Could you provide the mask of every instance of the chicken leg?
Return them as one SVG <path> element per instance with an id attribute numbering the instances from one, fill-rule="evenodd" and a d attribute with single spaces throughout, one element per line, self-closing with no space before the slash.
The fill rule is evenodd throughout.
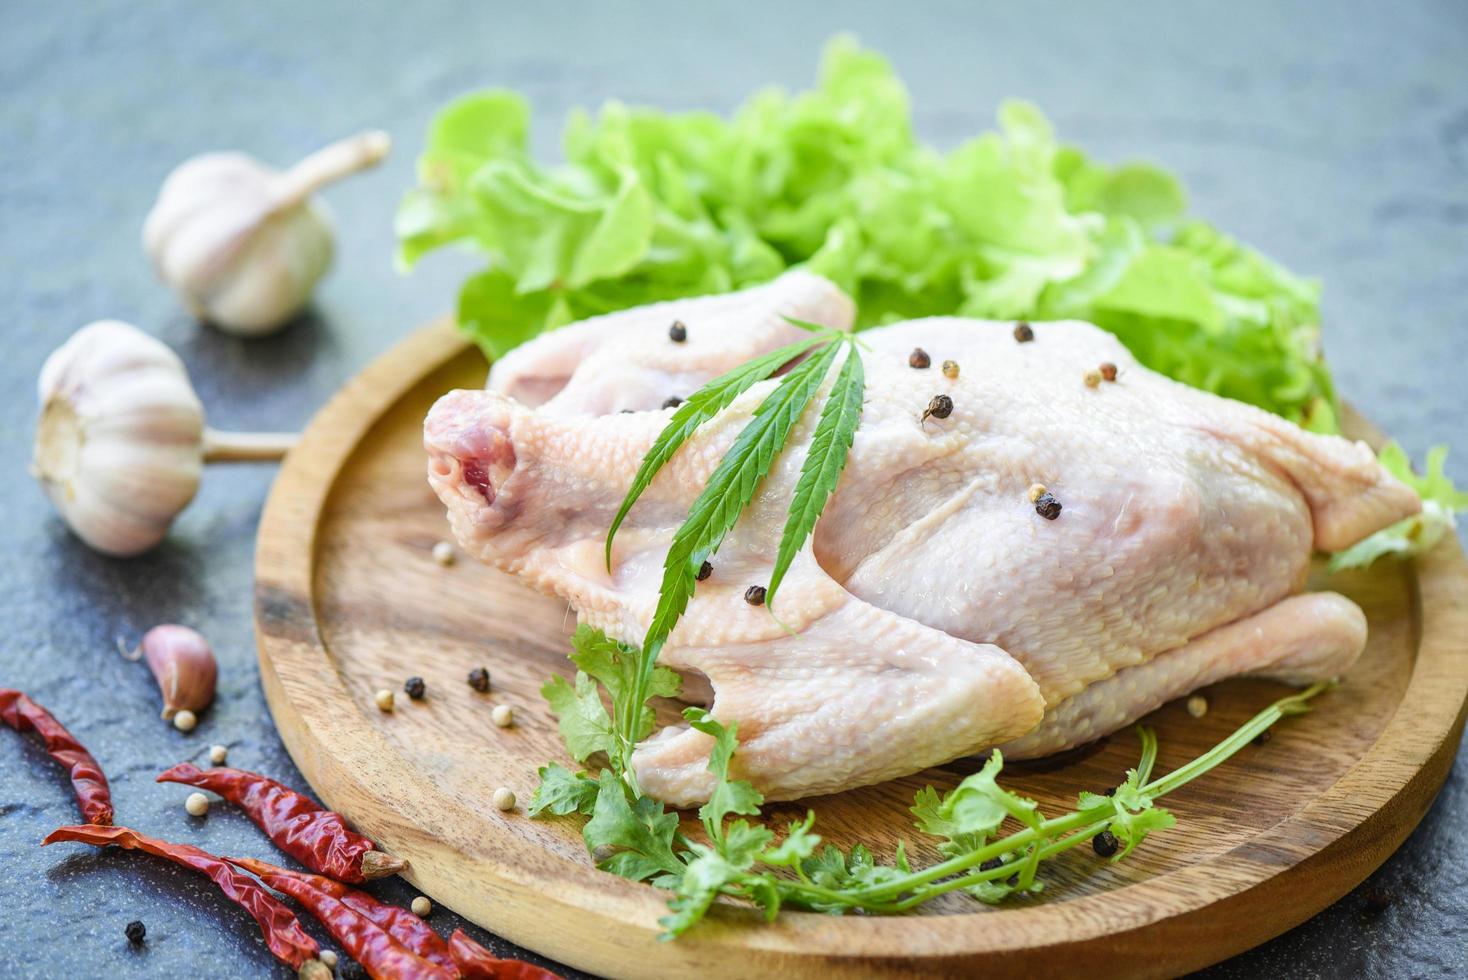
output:
<path id="1" fill-rule="evenodd" d="M 1162 653 L 1145 663 L 1124 669 L 1056 705 L 1036 728 L 1020 738 L 1001 747 L 1006 757 L 1018 759 L 1034 758 L 1076 747 L 1130 724 L 1170 700 L 1233 675 L 1255 675 L 1301 685 L 1337 676 L 1355 660 L 1366 640 L 1366 620 L 1359 607 L 1341 595 L 1326 592 L 1289 597 L 1251 617 L 1215 629 L 1173 651 Z"/>

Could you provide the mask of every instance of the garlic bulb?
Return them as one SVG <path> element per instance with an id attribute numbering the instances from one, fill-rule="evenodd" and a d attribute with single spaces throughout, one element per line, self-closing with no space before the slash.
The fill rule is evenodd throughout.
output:
<path id="1" fill-rule="evenodd" d="M 391 143 L 386 133 L 370 131 L 328 146 L 282 173 L 243 153 L 207 153 L 184 162 L 167 177 L 144 224 L 143 243 L 160 278 L 175 290 L 194 315 L 228 332 L 243 336 L 261 336 L 282 327 L 302 308 L 333 258 L 333 230 L 327 211 L 310 196 L 330 182 L 378 163 L 386 154 Z"/>
<path id="2" fill-rule="evenodd" d="M 178 356 L 161 342 L 120 321 L 101 320 L 85 326 L 47 358 L 37 383 L 41 414 L 35 437 L 32 470 L 71 529 L 94 549 L 121 557 L 149 550 L 163 538 L 176 514 L 194 497 L 205 461 L 280 458 L 294 441 L 294 435 L 222 434 L 205 427 L 203 409 Z"/>

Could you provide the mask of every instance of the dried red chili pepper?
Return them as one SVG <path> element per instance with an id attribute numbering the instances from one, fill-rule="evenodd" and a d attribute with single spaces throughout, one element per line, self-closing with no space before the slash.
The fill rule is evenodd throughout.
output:
<path id="1" fill-rule="evenodd" d="M 497 958 L 461 930 L 456 930 L 450 938 L 448 946 L 464 980 L 561 980 L 559 975 L 524 961 Z"/>
<path id="2" fill-rule="evenodd" d="M 350 956 L 360 964 L 374 980 L 459 980 L 459 969 L 451 963 L 444 965 L 416 952 L 394 932 L 332 893 L 334 889 L 318 876 L 306 875 L 273 866 L 265 862 L 242 858 L 230 860 L 250 871 L 271 887 L 296 899 L 322 923 Z"/>
<path id="3" fill-rule="evenodd" d="M 112 824 L 114 813 L 107 780 L 99 764 L 80 742 L 45 709 L 19 690 L 0 688 L 0 720 L 18 732 L 34 731 L 42 737 L 47 752 L 55 761 L 69 770 L 70 778 L 83 818 L 90 824 L 104 826 Z"/>
<path id="4" fill-rule="evenodd" d="M 320 946 L 304 931 L 294 913 L 257 881 L 236 869 L 228 862 L 191 845 L 171 843 L 149 837 L 125 827 L 99 827 L 91 824 L 58 828 L 42 842 L 43 846 L 62 841 L 76 841 L 102 847 L 114 845 L 146 852 L 200 872 L 210 877 L 224 894 L 251 914 L 260 927 L 268 948 L 277 959 L 296 969 L 302 980 L 329 976 L 329 972 L 317 958 Z"/>
<path id="5" fill-rule="evenodd" d="M 406 868 L 407 862 L 378 851 L 373 841 L 349 829 L 343 816 L 325 809 L 306 796 L 264 776 L 246 771 L 220 767 L 203 770 L 184 762 L 161 774 L 156 781 L 179 783 L 209 790 L 242 808 L 279 848 L 312 870 L 343 882 L 358 883 L 394 874 Z"/>
<path id="6" fill-rule="evenodd" d="M 443 966 L 453 967 L 455 963 L 447 943 L 421 918 L 407 909 L 380 901 L 369 894 L 323 876 L 294 871 L 251 858 L 227 858 L 230 862 L 275 886 L 271 878 L 290 878 L 332 897 L 385 930 L 415 954 Z"/>

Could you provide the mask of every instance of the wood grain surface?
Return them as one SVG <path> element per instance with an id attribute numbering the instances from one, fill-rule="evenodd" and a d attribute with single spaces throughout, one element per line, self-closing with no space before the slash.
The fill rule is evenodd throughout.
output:
<path id="1" fill-rule="evenodd" d="M 885 918 L 784 913 L 772 926 L 732 904 L 677 942 L 656 942 L 665 894 L 594 870 L 573 817 L 531 821 L 524 813 L 540 764 L 567 760 L 538 689 L 553 672 L 569 673 L 565 655 L 575 616 L 566 606 L 468 559 L 443 568 L 429 554 L 449 533 L 441 506 L 426 485 L 420 423 L 432 401 L 451 388 L 482 386 L 486 363 L 446 321 L 415 333 L 347 385 L 316 418 L 278 476 L 262 521 L 256 558 L 256 614 L 262 682 L 277 726 L 294 759 L 322 799 L 411 865 L 409 879 L 430 895 L 506 938 L 583 969 L 616 976 L 673 977 L 697 970 L 708 976 L 1029 975 L 1169 976 L 1215 962 L 1283 932 L 1336 900 L 1381 863 L 1418 823 L 1444 779 L 1462 728 L 1468 683 L 1468 564 L 1451 539 L 1414 565 L 1385 562 L 1368 571 L 1313 579 L 1359 602 L 1372 627 L 1368 650 L 1339 688 L 1317 700 L 1314 713 L 1279 724 L 1270 742 L 1251 748 L 1165 800 L 1179 826 L 1155 835 L 1123 863 L 1109 866 L 1082 847 L 1065 853 L 1043 872 L 1045 893 L 992 909 L 954 894 L 916 916 Z M 963 759 L 900 781 L 766 810 L 775 827 L 815 808 L 819 833 L 844 846 L 863 840 L 883 859 L 904 839 L 915 866 L 939 859 L 930 841 L 914 830 L 907 808 L 920 785 L 948 789 L 977 765 Z M 1052 813 L 1072 805 L 1077 791 L 1113 786 L 1137 757 L 1136 738 L 1124 732 L 1061 757 L 1006 767 L 1006 782 Z M 1286 689 L 1268 682 L 1235 680 L 1208 688 L 1209 712 L 1195 720 L 1176 702 L 1151 715 L 1161 742 L 1160 773 L 1207 749 Z M 522 805 L 503 814 L 488 803 L 497 786 L 513 788 Z M 492 672 L 492 691 L 476 694 L 464 678 L 477 665 Z M 412 702 L 400 689 L 411 674 L 426 679 L 427 698 Z M 517 722 L 507 729 L 490 723 L 492 706 L 511 704 Z M 381 713 L 372 698 L 379 687 L 397 691 L 396 711 Z"/>

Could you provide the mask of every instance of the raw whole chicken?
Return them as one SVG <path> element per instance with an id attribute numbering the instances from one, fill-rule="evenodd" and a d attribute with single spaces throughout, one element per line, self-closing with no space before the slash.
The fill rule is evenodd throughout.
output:
<path id="1" fill-rule="evenodd" d="M 1093 740 L 1200 686 L 1243 673 L 1300 684 L 1340 674 L 1364 649 L 1367 622 L 1357 605 L 1334 592 L 1302 594 L 1312 549 L 1337 550 L 1420 509 L 1418 497 L 1380 467 L 1366 445 L 1311 434 L 1261 410 L 1183 386 L 1141 367 L 1111 335 L 1082 322 L 1034 323 L 1032 341 L 1021 342 L 1013 324 L 942 317 L 865 331 L 865 410 L 839 486 L 769 609 L 746 603 L 746 588 L 767 583 L 790 498 L 818 412 L 809 409 L 755 499 L 721 548 L 661 655 L 661 662 L 711 684 L 715 717 L 739 725 L 734 772 L 777 800 L 867 785 L 998 746 L 1012 759 L 1045 755 Z M 672 414 L 661 400 L 793 338 L 771 310 L 848 326 L 851 306 L 824 280 L 797 275 L 748 293 L 635 311 L 550 334 L 500 362 L 488 391 L 454 391 L 438 401 L 425 422 L 430 478 L 466 551 L 572 603 L 583 620 L 628 643 L 640 643 L 656 606 L 663 558 L 687 510 L 773 381 L 757 385 L 695 434 L 652 482 L 617 536 L 610 573 L 603 562 L 604 536 L 640 461 Z M 643 791 L 680 807 L 708 798 L 710 737 L 680 726 L 659 732 L 638 747 L 633 764 Z M 952 399 L 948 417 L 923 416 L 939 393 Z M 915 347 L 926 350 L 934 368 L 909 366 Z M 1107 362 L 1117 368 L 1113 381 L 1086 377 Z M 687 328 L 684 344 L 668 337 L 674 317 Z M 935 366 L 951 358 L 960 372 L 949 378 Z"/>

